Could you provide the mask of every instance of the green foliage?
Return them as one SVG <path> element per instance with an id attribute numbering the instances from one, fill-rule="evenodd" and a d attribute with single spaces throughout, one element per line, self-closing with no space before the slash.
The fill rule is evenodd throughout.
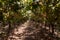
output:
<path id="1" fill-rule="evenodd" d="M 1 18 L 3 20 L 4 23 L 6 20 L 8 22 L 10 21 L 12 23 L 21 21 L 22 19 L 26 19 L 27 20 L 27 19 L 32 19 L 36 21 L 42 21 L 43 22 L 45 21 L 46 23 L 48 23 L 48 24 L 50 23 L 50 24 L 57 25 L 57 28 L 60 28 L 60 0 L 43 0 L 43 1 L 36 1 L 36 0 L 0 0 L 0 21 L 1 21 Z M 28 18 L 26 19 L 26 18 Z"/>

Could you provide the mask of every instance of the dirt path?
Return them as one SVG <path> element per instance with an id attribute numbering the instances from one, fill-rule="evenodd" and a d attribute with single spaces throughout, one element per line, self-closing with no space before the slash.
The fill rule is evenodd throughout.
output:
<path id="1" fill-rule="evenodd" d="M 38 23 L 35 24 L 34 22 L 32 22 L 30 20 L 28 20 L 21 25 L 19 25 L 18 27 L 13 30 L 12 35 L 9 36 L 8 40 L 24 40 L 25 37 L 28 37 L 30 35 L 34 33 L 40 32 L 38 30 L 40 30 L 38 26 L 35 28 L 36 24 L 38 24 Z M 44 25 L 42 26 L 42 24 L 39 24 L 39 26 L 42 26 L 42 28 L 45 28 L 45 26 Z M 47 30 L 49 30 L 49 27 L 46 27 Z M 57 32 L 54 33 L 57 35 Z M 32 38 L 34 38 L 34 36 L 32 36 Z M 59 34 L 58 36 L 60 36 Z M 34 28 L 31 28 L 34 27 Z M 30 39 L 31 39 L 31 36 Z M 35 25 L 33 26 L 33 25 Z M 29 31 L 29 30 L 31 30 Z M 27 28 L 28 28 L 28 29 Z M 37 28 L 37 29 L 36 29 Z M 51 30 L 50 31 L 51 31 Z M 28 35 L 28 36 L 27 36 Z M 33 39 L 32 40 L 33 40 Z"/>
<path id="2" fill-rule="evenodd" d="M 28 19 L 25 23 L 19 26 L 13 30 L 13 35 L 10 35 L 8 39 L 11 40 L 14 40 L 12 39 L 17 40 L 23 40 L 24 37 L 22 37 L 22 34 L 27 31 L 25 30 L 28 26 L 29 28 L 29 23 L 30 23 Z M 11 39 L 9 39 L 9 38 L 10 38 Z"/>

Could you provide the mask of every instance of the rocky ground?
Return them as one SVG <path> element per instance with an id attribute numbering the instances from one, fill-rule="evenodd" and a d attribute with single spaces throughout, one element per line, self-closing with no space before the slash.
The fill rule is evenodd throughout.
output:
<path id="1" fill-rule="evenodd" d="M 55 32 L 54 31 L 55 37 L 52 37 L 52 33 L 51 34 L 52 30 L 50 29 L 49 31 L 49 27 L 45 27 L 44 24 L 38 23 L 36 23 L 32 21 L 27 20 L 29 21 L 24 22 L 23 24 L 18 26 L 11 32 L 9 38 L 8 36 L 8 40 L 57 40 L 57 36 L 56 38 L 57 34 L 59 33 Z M 50 34 L 51 36 L 49 36 Z M 42 25 L 43 25 L 43 26 L 42 27 Z M 58 36 L 59 36 L 59 35 L 58 34 Z"/>

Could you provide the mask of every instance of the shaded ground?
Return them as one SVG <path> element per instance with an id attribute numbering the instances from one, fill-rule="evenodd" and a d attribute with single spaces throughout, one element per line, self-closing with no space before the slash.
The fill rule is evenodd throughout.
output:
<path id="1" fill-rule="evenodd" d="M 54 31 L 54 35 L 52 35 L 52 30 L 48 28 L 50 27 L 45 27 L 45 25 L 40 23 L 37 23 L 36 21 L 36 23 L 32 21 L 27 20 L 27 21 L 23 23 L 23 24 L 18 26 L 14 29 L 12 31 L 10 34 L 10 37 L 9 35 L 8 40 L 58 40 L 57 37 L 58 36 L 59 38 L 60 35 L 56 35 L 59 33 L 55 32 Z M 43 26 L 42 27 L 42 25 L 43 25 Z M 54 36 L 54 37 L 53 38 L 53 36 Z"/>

